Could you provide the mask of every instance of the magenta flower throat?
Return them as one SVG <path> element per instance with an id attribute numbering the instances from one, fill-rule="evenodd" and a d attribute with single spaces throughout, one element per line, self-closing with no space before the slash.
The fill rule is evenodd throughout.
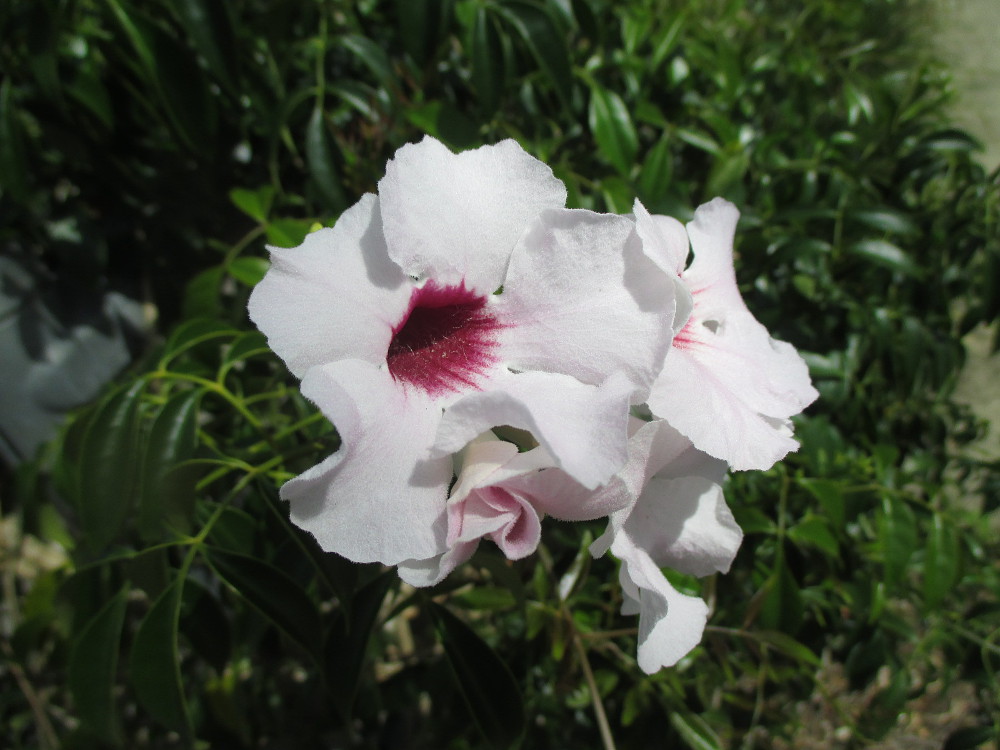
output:
<path id="1" fill-rule="evenodd" d="M 464 282 L 457 286 L 440 286 L 429 280 L 424 286 L 413 291 L 407 312 L 395 327 L 386 358 L 389 371 L 395 380 L 414 386 L 433 396 L 479 388 L 480 380 L 497 361 L 495 351 L 497 344 L 495 335 L 502 325 L 486 310 L 487 298 L 465 288 Z"/>

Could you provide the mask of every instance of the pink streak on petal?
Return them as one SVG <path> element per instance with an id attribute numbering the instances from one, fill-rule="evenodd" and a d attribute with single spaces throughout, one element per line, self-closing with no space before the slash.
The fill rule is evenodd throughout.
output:
<path id="1" fill-rule="evenodd" d="M 500 487 L 487 487 L 478 491 L 481 498 L 496 511 L 498 520 L 503 524 L 489 535 L 509 559 L 520 559 L 529 555 L 536 549 L 540 536 L 540 528 L 538 516 L 528 502 Z"/>
<path id="2" fill-rule="evenodd" d="M 498 344 L 496 334 L 503 327 L 486 307 L 488 299 L 465 287 L 464 281 L 460 285 L 442 286 L 430 281 L 413 291 L 407 311 L 395 327 L 386 357 L 389 371 L 395 380 L 414 386 L 435 397 L 470 390 L 481 390 L 479 385 L 483 376 L 498 361 L 496 350 Z"/>

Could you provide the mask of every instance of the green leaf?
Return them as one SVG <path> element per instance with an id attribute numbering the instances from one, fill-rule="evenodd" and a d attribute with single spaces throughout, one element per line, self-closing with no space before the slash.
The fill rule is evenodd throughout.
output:
<path id="1" fill-rule="evenodd" d="M 752 632 L 753 638 L 759 642 L 765 644 L 786 655 L 802 663 L 818 668 L 821 664 L 820 659 L 806 646 L 784 632 L 768 630 L 757 630 Z"/>
<path id="2" fill-rule="evenodd" d="M 274 245 L 285 248 L 296 247 L 302 244 L 305 237 L 312 229 L 313 222 L 307 220 L 291 219 L 275 219 L 267 224 L 266 235 L 269 242 Z"/>
<path id="3" fill-rule="evenodd" d="M 908 236 L 918 236 L 921 231 L 914 221 L 902 212 L 891 209 L 879 209 L 875 210 L 857 210 L 847 213 L 847 217 L 869 227 L 893 234 Z"/>
<path id="4" fill-rule="evenodd" d="M 804 612 L 801 592 L 795 579 L 783 558 L 779 557 L 777 568 L 765 585 L 766 594 L 760 613 L 760 621 L 763 627 L 769 630 L 778 630 L 791 634 L 796 633 L 801 626 Z"/>
<path id="5" fill-rule="evenodd" d="M 238 332 L 230 326 L 217 320 L 207 319 L 192 319 L 184 322 L 175 329 L 166 342 L 163 355 L 161 359 L 161 367 L 165 366 L 168 361 L 178 356 L 186 351 L 203 343 L 217 339 L 234 337 Z"/>
<path id="6" fill-rule="evenodd" d="M 504 0 L 494 6 L 498 14 L 514 28 L 552 84 L 565 109 L 571 108 L 573 80 L 565 34 L 560 33 L 559 28 L 548 7 L 526 0 Z"/>
<path id="7" fill-rule="evenodd" d="M 104 549 L 118 534 L 124 522 L 131 514 L 137 494 L 142 447 L 139 434 L 139 410 L 145 381 L 138 380 L 116 392 L 104 402 L 90 423 L 81 448 L 79 474 L 80 482 L 79 509 L 85 542 L 90 549 L 96 552 Z"/>
<path id="8" fill-rule="evenodd" d="M 800 546 L 807 545 L 817 548 L 832 558 L 837 558 L 839 554 L 839 546 L 836 539 L 831 532 L 826 520 L 816 516 L 808 516 L 788 530 L 788 535 L 791 540 Z"/>
<path id="9" fill-rule="evenodd" d="M 293 639 L 318 661 L 322 647 L 320 613 L 311 599 L 298 583 L 281 570 L 265 562 L 252 557 L 232 553 L 219 549 L 206 549 L 208 561 L 221 578 L 267 619 Z"/>
<path id="10" fill-rule="evenodd" d="M 722 750 L 723 746 L 721 740 L 708 723 L 698 715 L 688 712 L 675 712 L 670 713 L 670 720 L 671 724 L 684 741 L 687 746 L 693 750 Z"/>
<path id="11" fill-rule="evenodd" d="M 371 39 L 360 35 L 348 34 L 338 38 L 339 44 L 356 56 L 372 73 L 382 88 L 390 95 L 395 95 L 398 90 L 398 83 L 390 60 L 384 49 Z"/>
<path id="12" fill-rule="evenodd" d="M 676 45 L 687 19 L 687 14 L 683 12 L 677 14 L 668 26 L 655 37 L 654 50 L 650 58 L 650 68 L 652 72 L 657 71 L 672 51 Z"/>
<path id="13" fill-rule="evenodd" d="M 188 530 L 193 512 L 197 467 L 177 465 L 193 456 L 197 442 L 197 417 L 203 389 L 186 389 L 173 394 L 154 419 L 148 441 L 143 466 L 143 485 L 140 501 L 138 524 L 140 532 L 147 541 L 160 540 L 164 522 L 181 533 Z"/>
<path id="14" fill-rule="evenodd" d="M 665 197 L 671 186 L 671 181 L 673 174 L 673 161 L 670 146 L 670 139 L 665 133 L 646 154 L 645 158 L 641 159 L 641 168 L 638 183 L 638 191 L 640 199 L 644 202 L 651 211 L 656 211 L 657 204 Z"/>
<path id="15" fill-rule="evenodd" d="M 425 609 L 430 615 L 461 693 L 472 716 L 491 748 L 508 748 L 516 746 L 525 729 L 525 717 L 523 701 L 519 688 L 507 666 L 477 634 L 445 608 L 429 600 Z"/>
<path id="16" fill-rule="evenodd" d="M 327 129 L 325 117 L 318 100 L 307 126 L 305 142 L 306 159 L 309 173 L 322 198 L 325 202 L 325 210 L 332 213 L 339 213 L 347 204 L 336 165 L 335 146 Z"/>
<path id="17" fill-rule="evenodd" d="M 153 719 L 189 737 L 191 724 L 182 685 L 178 647 L 178 624 L 181 598 L 184 582 L 183 578 L 178 578 L 161 594 L 140 624 L 133 643 L 130 661 L 131 680 L 138 699 Z"/>
<path id="18" fill-rule="evenodd" d="M 925 552 L 923 590 L 925 611 L 931 611 L 938 608 L 952 591 L 958 577 L 960 550 L 957 531 L 940 513 L 934 513 L 929 535 L 927 539 Z"/>
<path id="19" fill-rule="evenodd" d="M 270 267 L 270 262 L 264 258 L 252 256 L 237 257 L 230 263 L 228 268 L 230 275 L 238 281 L 249 287 L 256 286 L 263 278 Z"/>
<path id="20" fill-rule="evenodd" d="M 845 501 L 843 491 L 843 483 L 835 480 L 804 478 L 798 481 L 805 488 L 817 499 L 834 527 L 839 529 L 844 527 L 846 520 Z"/>
<path id="21" fill-rule="evenodd" d="M 215 266 L 202 271 L 189 281 L 185 288 L 182 306 L 183 315 L 184 319 L 201 318 L 216 318 L 222 315 L 222 306 L 220 298 L 221 285 L 225 276 L 225 269 L 221 266 Z"/>
<path id="22" fill-rule="evenodd" d="M 195 49 L 204 59 L 209 69 L 219 83 L 232 92 L 237 90 L 238 73 L 235 65 L 239 58 L 235 53 L 235 38 L 225 2 L 221 0 L 175 0 L 170 5 L 178 16 Z"/>
<path id="23" fill-rule="evenodd" d="M 916 522 L 912 512 L 907 503 L 894 495 L 887 494 L 883 497 L 879 531 L 879 540 L 882 548 L 886 585 L 890 587 L 896 586 L 903 580 L 908 564 L 917 542 Z"/>
<path id="24" fill-rule="evenodd" d="M 591 96 L 588 114 L 590 128 L 598 145 L 598 149 L 605 159 L 615 167 L 621 175 L 628 176 L 633 168 L 638 149 L 638 136 L 630 115 L 624 102 L 618 94 L 604 89 L 599 83 L 591 82 Z"/>
<path id="25" fill-rule="evenodd" d="M 874 264 L 896 271 L 908 276 L 917 278 L 923 276 L 923 271 L 904 250 L 893 244 L 883 240 L 867 239 L 855 242 L 848 248 L 850 252 L 869 261 Z"/>
<path id="26" fill-rule="evenodd" d="M 271 353 L 265 336 L 257 331 L 249 331 L 236 338 L 225 354 L 220 368 L 219 375 L 220 380 L 237 364 L 255 356 Z"/>
<path id="27" fill-rule="evenodd" d="M 400 34 L 406 52 L 421 66 L 429 63 L 444 29 L 449 25 L 453 0 L 396 0 L 394 8 Z"/>
<path id="28" fill-rule="evenodd" d="M 489 116 L 498 109 L 505 84 L 505 61 L 504 50 L 496 24 L 486 6 L 477 6 L 470 41 L 472 88 L 480 101 L 482 112 Z"/>
<path id="29" fill-rule="evenodd" d="M 6 194 L 19 201 L 27 199 L 28 172 L 24 156 L 26 152 L 22 136 L 23 130 L 12 99 L 12 84 L 10 78 L 6 77 L 0 86 L 0 194 Z"/>
<path id="30" fill-rule="evenodd" d="M 120 747 L 123 740 L 118 712 L 115 708 L 114 695 L 120 641 L 129 591 L 126 585 L 96 613 L 73 642 L 68 665 L 68 686 L 75 702 L 77 714 L 86 726 L 101 740 Z"/>
<path id="31" fill-rule="evenodd" d="M 381 574 L 363 587 L 352 597 L 349 617 L 343 608 L 338 611 L 338 618 L 328 634 L 324 650 L 324 673 L 328 688 L 334 696 L 343 715 L 350 716 L 371 633 L 386 594 L 398 579 L 394 571 L 390 570 Z"/>
<path id="32" fill-rule="evenodd" d="M 265 223 L 273 201 L 275 191 L 272 185 L 266 185 L 254 191 L 240 188 L 236 188 L 230 191 L 229 196 L 232 203 L 243 212 L 260 223 Z"/>

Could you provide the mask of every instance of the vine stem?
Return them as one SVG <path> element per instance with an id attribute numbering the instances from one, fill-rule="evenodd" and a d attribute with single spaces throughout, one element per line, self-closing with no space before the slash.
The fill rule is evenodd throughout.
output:
<path id="1" fill-rule="evenodd" d="M 603 705 L 582 639 L 571 621 L 574 647 L 578 655 L 591 696 L 591 700 L 601 737 L 604 750 L 616 750 L 615 744 Z"/>

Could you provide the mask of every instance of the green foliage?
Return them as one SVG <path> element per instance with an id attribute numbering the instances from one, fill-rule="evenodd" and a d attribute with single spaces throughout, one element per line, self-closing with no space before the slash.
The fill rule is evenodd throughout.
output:
<path id="1" fill-rule="evenodd" d="M 901 711 L 937 681 L 971 683 L 980 699 L 946 747 L 975 747 L 996 730 L 1000 574 L 987 512 L 997 509 L 997 480 L 960 450 L 981 429 L 949 396 L 965 355 L 958 337 L 1000 312 L 1000 185 L 971 159 L 976 143 L 942 118 L 945 80 L 939 70 L 914 56 L 900 38 L 912 4 L 894 0 L 782 3 L 759 0 L 396 0 L 226 3 L 219 0 L 17 0 L 0 8 L 0 241 L 52 283 L 125 291 L 158 310 L 160 338 L 101 401 L 75 415 L 41 464 L 21 470 L 17 509 L 26 534 L 67 540 L 70 559 L 23 580 L 5 560 L 3 574 L 17 593 L 4 669 L 24 678 L 1 699 L 0 718 L 9 747 L 187 747 L 196 741 L 222 747 L 597 747 L 599 730 L 591 704 L 596 691 L 619 747 L 768 747 L 803 730 L 790 704 L 814 693 L 835 708 L 857 746 L 891 733 Z M 742 206 L 737 270 L 747 304 L 773 333 L 804 350 L 822 398 L 796 425 L 803 449 L 770 472 L 733 476 L 725 493 L 747 537 L 730 574 L 694 583 L 714 606 L 705 642 L 675 668 L 646 678 L 635 665 L 635 619 L 621 618 L 615 563 L 584 551 L 599 526 L 551 524 L 537 557 L 511 564 L 486 548 L 436 589 L 418 595 L 375 566 L 356 566 L 326 553 L 290 523 L 275 488 L 336 450 L 339 440 L 245 319 L 245 298 L 266 269 L 264 242 L 291 247 L 375 186 L 391 153 L 426 132 L 458 149 L 513 136 L 557 171 L 576 207 L 629 212 L 636 196 L 652 211 L 687 218 L 700 201 L 721 194 Z M 825 688 L 836 672 L 847 682 L 839 695 Z"/>

